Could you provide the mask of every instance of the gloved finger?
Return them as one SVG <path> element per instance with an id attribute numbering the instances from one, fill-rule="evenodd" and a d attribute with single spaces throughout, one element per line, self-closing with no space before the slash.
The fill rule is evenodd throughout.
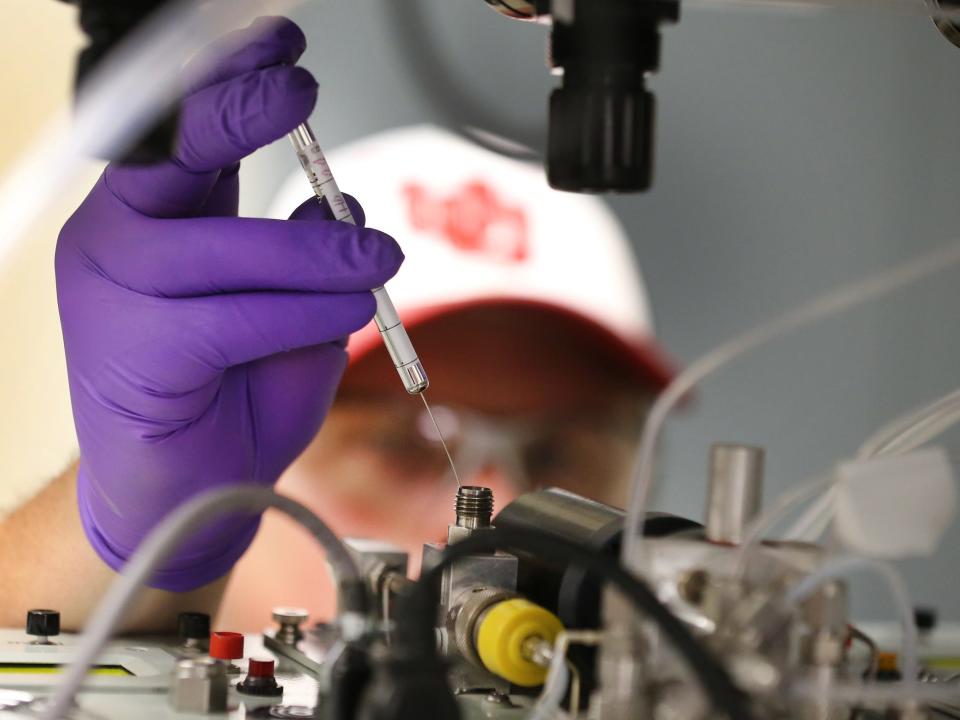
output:
<path id="1" fill-rule="evenodd" d="M 200 172 L 219 169 L 237 162 L 258 148 L 280 138 L 307 119 L 315 104 L 318 84 L 306 69 L 294 66 L 275 66 L 249 73 L 201 90 L 186 99 L 182 107 L 180 131 L 175 156 L 179 164 L 189 171 Z"/>
<path id="2" fill-rule="evenodd" d="M 329 343 L 308 347 L 264 358 L 247 365 L 250 385 L 256 388 L 258 439 L 263 445 L 274 449 L 272 457 L 289 458 L 298 456 L 314 437 L 333 401 L 339 379 L 347 364 L 348 354 L 340 344 Z M 286 467 L 266 467 L 262 469 L 266 476 L 278 477 Z M 291 377 L 297 378 L 298 382 L 290 382 Z"/>
<path id="3" fill-rule="evenodd" d="M 334 220 L 334 215 L 326 199 L 319 201 L 315 196 L 303 202 L 289 217 L 293 220 Z M 365 226 L 365 213 L 359 202 L 351 195 L 344 193 L 344 198 L 357 225 L 361 227 Z"/>
<path id="4" fill-rule="evenodd" d="M 276 66 L 254 71 L 199 91 L 185 100 L 182 106 L 177 147 L 173 161 L 156 166 L 110 166 L 104 175 L 111 191 L 128 206 L 142 213 L 156 217 L 175 217 L 194 214 L 206 201 L 218 177 L 214 171 L 233 165 L 260 147 L 276 140 L 307 119 L 316 101 L 317 83 L 307 70 L 291 66 Z"/>
<path id="5" fill-rule="evenodd" d="M 136 219 L 114 233 L 95 232 L 79 240 L 84 258 L 117 284 L 146 295 L 162 297 L 187 297 L 262 290 L 285 290 L 315 292 L 348 292 L 379 287 L 395 274 L 403 260 L 403 253 L 393 239 L 378 230 L 357 227 L 343 222 L 220 217 L 171 220 Z"/>
<path id="6" fill-rule="evenodd" d="M 198 90 L 230 79 L 251 71 L 275 65 L 296 63 L 306 48 L 306 39 L 301 29 L 292 21 L 283 17 L 259 17 L 247 27 L 230 33 L 215 41 L 202 50 L 186 67 L 183 74 L 185 78 L 184 95 L 188 95 Z"/>
<path id="7" fill-rule="evenodd" d="M 239 209 L 239 174 L 240 164 L 236 163 L 229 168 L 222 170 L 212 188 L 209 192 L 202 206 L 196 214 L 201 217 L 236 217 Z"/>
<path id="8" fill-rule="evenodd" d="M 349 293 L 250 293 L 216 296 L 178 301 L 178 322 L 195 328 L 195 344 L 183 349 L 199 367 L 217 371 L 292 350 L 332 342 L 365 326 L 373 318 L 377 303 L 369 291 Z"/>

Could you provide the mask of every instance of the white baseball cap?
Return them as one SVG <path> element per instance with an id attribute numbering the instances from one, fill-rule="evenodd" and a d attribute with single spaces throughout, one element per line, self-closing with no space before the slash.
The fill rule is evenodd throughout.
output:
<path id="1" fill-rule="evenodd" d="M 661 387 L 673 377 L 673 366 L 656 343 L 645 289 L 627 237 L 611 211 L 598 198 L 550 189 L 541 168 L 495 154 L 437 127 L 425 125 L 389 130 L 327 152 L 327 159 L 341 189 L 361 199 L 368 225 L 389 232 L 400 244 L 407 258 L 396 276 L 386 286 L 407 329 L 447 313 L 480 305 L 528 306 L 551 309 L 583 323 L 597 338 L 623 354 L 637 372 L 639 381 Z M 299 167 L 282 185 L 269 210 L 269 217 L 285 218 L 313 192 Z M 351 363 L 380 344 L 374 322 L 350 338 Z"/>

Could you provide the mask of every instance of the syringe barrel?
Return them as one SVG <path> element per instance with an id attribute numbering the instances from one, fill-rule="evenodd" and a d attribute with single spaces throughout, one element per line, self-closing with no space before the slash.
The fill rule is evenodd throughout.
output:
<path id="1" fill-rule="evenodd" d="M 372 290 L 377 306 L 375 320 L 390 357 L 408 393 L 417 395 L 428 388 L 429 380 L 386 289 L 382 286 Z M 326 199 L 336 220 L 357 224 L 331 172 L 324 155 L 308 124 L 304 123 L 291 132 L 289 136 L 310 184 L 319 200 Z"/>
<path id="2" fill-rule="evenodd" d="M 429 384 L 428 378 L 387 291 L 382 286 L 372 291 L 376 300 L 377 306 L 375 321 L 394 365 L 401 377 L 408 393 L 416 394 L 426 390 Z"/>
<path id="3" fill-rule="evenodd" d="M 334 178 L 324 155 L 309 126 L 305 122 L 291 132 L 289 136 L 309 182 L 318 200 L 326 199 L 336 220 L 356 224 L 348 205 Z"/>

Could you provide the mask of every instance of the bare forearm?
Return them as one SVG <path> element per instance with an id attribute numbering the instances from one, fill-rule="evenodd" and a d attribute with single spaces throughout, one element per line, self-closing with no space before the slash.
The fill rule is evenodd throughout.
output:
<path id="1" fill-rule="evenodd" d="M 0 523 L 0 573 L 4 588 L 0 605 L 0 627 L 22 626 L 28 609 L 40 607 L 57 608 L 61 613 L 61 624 L 65 630 L 80 630 L 116 575 L 96 554 L 87 541 L 80 522 L 76 499 L 76 465 L 47 486 L 41 493 Z M 177 613 L 186 610 L 214 613 L 219 605 L 226 583 L 224 578 L 199 590 L 182 594 L 146 589 L 123 626 L 126 631 L 135 632 L 169 631 L 174 627 Z"/>

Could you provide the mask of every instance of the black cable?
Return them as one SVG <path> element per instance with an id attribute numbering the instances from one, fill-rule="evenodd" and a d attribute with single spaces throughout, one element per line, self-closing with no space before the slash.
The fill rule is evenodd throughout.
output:
<path id="1" fill-rule="evenodd" d="M 396 629 L 396 644 L 403 644 L 415 655 L 422 657 L 436 656 L 436 643 L 434 626 L 438 601 L 437 590 L 442 571 L 457 560 L 473 554 L 498 550 L 521 551 L 550 556 L 580 567 L 615 585 L 637 609 L 655 623 L 687 662 L 712 704 L 731 720 L 752 720 L 749 697 L 735 685 L 729 674 L 710 650 L 702 645 L 689 631 L 657 598 L 647 585 L 627 572 L 616 561 L 563 539 L 532 530 L 495 528 L 476 533 L 448 547 L 437 564 L 425 571 L 414 587 L 414 592 L 397 607 L 404 610 Z"/>

